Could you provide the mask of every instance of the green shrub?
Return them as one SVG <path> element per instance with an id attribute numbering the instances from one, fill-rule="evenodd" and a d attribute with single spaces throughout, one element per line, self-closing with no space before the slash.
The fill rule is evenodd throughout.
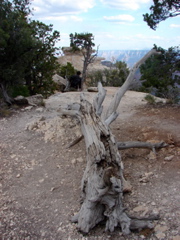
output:
<path id="1" fill-rule="evenodd" d="M 87 78 L 90 79 L 86 81 L 86 85 L 89 87 L 97 87 L 99 81 L 100 82 L 103 84 L 103 71 L 99 70 L 95 71 L 94 71 L 89 74 L 88 74 Z"/>
<path id="2" fill-rule="evenodd" d="M 0 117 L 9 117 L 11 114 L 11 110 L 6 106 L 0 106 Z"/>
<path id="3" fill-rule="evenodd" d="M 21 95 L 21 96 L 28 97 L 30 95 L 29 92 L 28 87 L 24 85 L 20 85 L 18 86 L 14 86 L 12 89 L 12 97 L 14 97 L 14 98 Z"/>
<path id="4" fill-rule="evenodd" d="M 154 55 L 153 55 L 147 59 L 145 63 L 140 66 L 141 77 L 140 80 L 143 80 L 141 89 L 143 86 L 144 88 L 148 93 L 148 91 L 154 95 L 158 97 L 169 98 L 169 94 L 172 100 L 177 98 L 176 95 L 177 90 L 175 88 L 177 82 L 178 85 L 178 79 L 172 76 L 175 72 L 180 70 L 179 59 L 180 54 L 180 50 L 179 47 L 172 47 L 167 50 L 160 48 L 156 49 L 162 54 Z M 153 91 L 150 89 L 154 89 Z"/>
<path id="5" fill-rule="evenodd" d="M 156 102 L 154 96 L 153 96 L 149 94 L 147 94 L 144 99 L 150 104 L 155 104 Z"/>
<path id="6" fill-rule="evenodd" d="M 73 75 L 75 75 L 77 71 L 74 67 L 70 62 L 66 62 L 68 63 L 65 65 L 60 65 L 60 66 L 57 71 L 57 74 L 64 78 L 68 78 Z"/>
<path id="7" fill-rule="evenodd" d="M 175 104 L 179 104 L 180 102 L 180 88 L 176 87 L 168 87 L 168 89 L 163 95 L 162 93 L 163 97 L 165 97 L 167 99 L 167 103 Z"/>

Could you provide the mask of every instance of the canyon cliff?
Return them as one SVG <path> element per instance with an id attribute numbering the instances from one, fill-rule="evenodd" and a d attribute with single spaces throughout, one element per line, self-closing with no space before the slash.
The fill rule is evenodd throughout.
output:
<path id="1" fill-rule="evenodd" d="M 62 56 L 58 58 L 58 62 L 62 65 L 66 65 L 68 61 L 69 62 L 76 68 L 74 69 L 76 69 L 82 72 L 83 68 L 83 60 L 84 58 L 82 52 L 78 51 L 74 52 L 71 50 L 71 47 L 64 47 L 62 48 L 63 54 Z M 105 58 L 97 56 L 94 61 L 93 63 L 89 64 L 88 68 L 88 72 L 89 72 L 97 70 L 102 70 L 106 68 L 106 66 L 103 66 L 101 63 L 101 61 L 105 60 Z"/>

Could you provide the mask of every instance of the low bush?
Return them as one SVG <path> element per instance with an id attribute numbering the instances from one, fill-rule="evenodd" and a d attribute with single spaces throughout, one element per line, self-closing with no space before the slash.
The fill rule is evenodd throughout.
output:
<path id="1" fill-rule="evenodd" d="M 155 98 L 155 97 L 150 94 L 147 94 L 144 99 L 150 104 L 155 104 L 156 103 Z"/>

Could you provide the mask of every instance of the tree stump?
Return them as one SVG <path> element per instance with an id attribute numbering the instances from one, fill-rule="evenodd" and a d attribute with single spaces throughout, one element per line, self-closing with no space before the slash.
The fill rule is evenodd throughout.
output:
<path id="1" fill-rule="evenodd" d="M 102 115 L 103 109 L 102 104 L 106 94 L 105 90 L 99 82 L 98 87 L 98 93 L 92 105 L 85 98 L 83 94 L 81 94 L 81 104 L 77 103 L 73 104 L 63 111 L 64 114 L 68 114 L 72 116 L 76 116 L 79 120 L 83 137 L 84 137 L 86 146 L 87 163 L 81 183 L 81 193 L 82 203 L 79 213 L 72 218 L 72 221 L 78 223 L 78 229 L 84 233 L 87 233 L 100 222 L 104 221 L 106 225 L 106 231 L 114 231 L 115 227 L 120 226 L 124 235 L 129 234 L 133 230 L 139 230 L 143 228 L 152 228 L 153 226 L 151 220 L 159 218 L 156 216 L 152 216 L 149 218 L 136 218 L 128 216 L 123 205 L 123 185 L 125 180 L 123 176 L 123 166 L 118 149 L 119 145 L 117 144 L 109 126 L 117 117 L 118 113 L 116 111 L 121 99 L 126 91 L 129 89 L 134 80 L 134 75 L 138 67 L 150 56 L 157 52 L 153 49 L 142 58 L 139 62 L 135 64 L 123 86 L 118 90 L 108 108 L 106 114 Z"/>

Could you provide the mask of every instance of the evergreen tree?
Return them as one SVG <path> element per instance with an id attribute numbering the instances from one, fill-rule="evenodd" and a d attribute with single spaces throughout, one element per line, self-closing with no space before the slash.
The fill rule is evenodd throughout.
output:
<path id="1" fill-rule="evenodd" d="M 165 20 L 168 18 L 175 17 L 179 15 L 180 15 L 180 1 L 178 0 L 153 0 L 154 3 L 150 8 L 151 13 L 149 14 L 147 13 L 143 15 L 144 19 L 144 21 L 146 21 L 149 27 L 155 30 L 157 26 L 160 22 Z"/>
<path id="2" fill-rule="evenodd" d="M 172 47 L 167 50 L 160 48 L 156 49 L 162 53 L 159 55 L 153 55 L 140 67 L 141 75 L 142 73 L 141 80 L 145 80 L 143 83 L 143 88 L 151 90 L 149 89 L 155 88 L 156 94 L 156 95 L 161 96 L 165 95 L 165 94 L 168 90 L 169 87 L 175 87 L 175 80 L 173 77 L 173 73 L 180 70 L 180 51 L 179 47 Z"/>
<path id="3" fill-rule="evenodd" d="M 72 34 L 71 32 L 70 37 L 70 46 L 71 46 L 73 51 L 81 51 L 84 57 L 84 62 L 83 66 L 82 79 L 84 82 L 86 79 L 86 74 L 88 66 L 88 65 L 94 61 L 96 56 L 97 56 L 97 51 L 94 51 L 93 48 L 95 45 L 94 41 L 93 43 L 94 37 L 92 33 L 79 33 Z"/>
<path id="4" fill-rule="evenodd" d="M 112 67 L 108 69 L 100 70 L 94 72 L 90 74 L 89 75 L 90 80 L 89 85 L 92 86 L 97 86 L 98 81 L 102 82 L 103 86 L 112 86 L 117 87 L 122 86 L 128 76 L 129 72 L 129 70 L 126 63 L 121 61 L 118 61 L 114 64 L 112 64 Z"/>
<path id="5" fill-rule="evenodd" d="M 55 42 L 59 40 L 59 33 L 56 31 L 52 32 L 52 25 L 48 26 L 38 21 L 31 21 L 28 17 L 31 12 L 30 9 L 30 4 L 28 0 L 15 0 L 11 1 L 5 0 L 0 1 L 0 86 L 5 102 L 9 104 L 13 103 L 10 90 L 13 86 L 15 86 L 27 84 L 30 94 L 34 94 L 42 90 L 42 93 L 51 91 L 52 82 L 51 78 L 54 73 L 56 64 L 54 54 L 56 50 L 55 46 Z"/>

